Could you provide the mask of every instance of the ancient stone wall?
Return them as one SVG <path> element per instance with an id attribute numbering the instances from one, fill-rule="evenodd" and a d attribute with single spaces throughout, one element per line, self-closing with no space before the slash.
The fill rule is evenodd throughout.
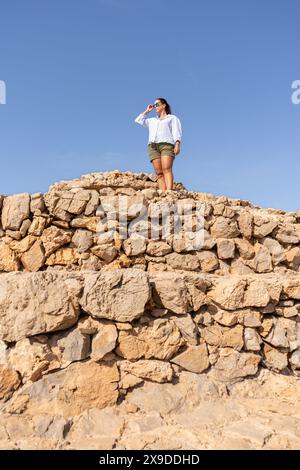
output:
<path id="1" fill-rule="evenodd" d="M 213 273 L 218 275 L 278 272 L 282 274 L 288 272 L 298 272 L 300 264 L 300 211 L 287 213 L 281 210 L 263 209 L 243 200 L 218 197 L 205 193 L 188 192 L 180 183 L 175 183 L 175 191 L 164 193 L 158 190 L 154 175 L 112 172 L 87 175 L 78 179 L 53 185 L 46 194 L 19 194 L 0 198 L 1 219 L 0 232 L 0 272 L 21 271 L 36 271 L 53 269 L 84 270 L 89 269 L 96 270 L 133 267 L 148 271 L 171 271 L 184 270 Z M 156 211 L 169 212 L 172 206 L 183 207 L 189 204 L 202 204 L 204 221 L 203 242 L 200 247 L 183 239 L 186 234 L 183 227 L 181 234 L 174 234 L 174 219 L 169 217 L 171 229 L 169 233 L 163 232 L 161 226 L 156 238 L 149 234 L 151 218 Z M 119 200 L 121 195 L 127 199 L 129 209 L 127 213 L 126 236 L 121 231 Z M 116 220 L 108 220 L 108 208 L 115 207 Z M 130 234 L 130 226 L 137 234 L 137 229 L 144 230 L 143 236 L 137 237 Z M 101 238 L 97 235 L 100 229 L 104 232 Z M 182 225 L 185 215 L 179 215 Z M 141 218 L 141 207 L 144 211 Z"/>
<path id="2" fill-rule="evenodd" d="M 228 384 L 255 376 L 263 368 L 287 375 L 297 375 L 300 368 L 300 212 L 288 213 L 280 210 L 259 208 L 247 201 L 188 191 L 176 182 L 175 191 L 160 192 L 154 175 L 113 172 L 88 175 L 72 181 L 54 184 L 46 194 L 23 194 L 1 197 L 0 282 L 0 399 L 3 413 L 37 416 L 51 415 L 60 416 L 59 433 L 66 425 L 65 418 L 91 410 L 120 404 L 127 395 L 149 383 L 175 383 L 186 373 L 209 377 L 218 383 Z M 193 248 L 193 236 L 183 239 L 172 234 L 154 240 L 137 235 L 122 239 L 120 222 L 116 219 L 106 220 L 105 208 L 117 201 L 120 194 L 130 199 L 128 225 L 140 215 L 141 207 L 147 208 L 143 219 L 137 222 L 144 228 L 149 225 L 148 216 L 155 206 L 201 202 L 204 212 L 204 245 L 198 249 Z M 99 238 L 99 224 L 106 227 Z M 44 418 L 38 426 L 46 425 Z M 116 214 L 121 209 L 115 205 Z"/>
<path id="3" fill-rule="evenodd" d="M 70 407 L 82 409 L 91 405 L 104 406 L 116 402 L 121 395 L 145 380 L 168 382 L 183 370 L 199 374 L 210 371 L 215 380 L 229 382 L 256 375 L 259 366 L 291 374 L 300 368 L 300 275 L 284 277 L 274 274 L 219 276 L 203 273 L 146 272 L 133 268 L 123 268 L 105 272 L 66 273 L 60 272 L 16 273 L 1 274 L 0 279 L 0 334 L 1 342 L 0 397 L 5 401 L 16 394 L 18 403 L 21 397 L 17 390 L 29 401 L 26 406 L 40 407 L 36 401 L 52 398 L 63 409 Z M 69 380 L 77 385 L 69 395 L 73 397 L 70 405 L 57 395 L 50 389 L 58 378 L 66 385 Z M 90 374 L 88 389 L 105 384 L 104 389 L 97 394 L 86 389 L 85 374 Z M 79 402 L 75 406 L 77 393 Z"/>

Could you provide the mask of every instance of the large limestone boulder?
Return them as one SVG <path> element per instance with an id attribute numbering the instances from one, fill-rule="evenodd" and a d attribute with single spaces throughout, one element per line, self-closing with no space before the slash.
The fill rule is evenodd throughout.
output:
<path id="1" fill-rule="evenodd" d="M 216 325 L 208 326 L 201 330 L 201 337 L 209 344 L 213 346 L 218 346 L 219 348 L 226 347 L 230 347 L 239 351 L 243 348 L 244 344 L 243 335 L 243 328 L 240 324 L 229 328 L 221 326 L 217 324 Z"/>
<path id="2" fill-rule="evenodd" d="M 252 235 L 253 227 L 253 215 L 250 211 L 246 210 L 243 210 L 240 214 L 239 216 L 238 223 L 239 228 L 242 234 L 246 239 L 250 239 Z"/>
<path id="3" fill-rule="evenodd" d="M 133 268 L 129 270 L 123 269 L 118 269 L 97 273 L 89 273 L 85 276 L 83 296 L 80 300 L 81 305 L 84 311 L 96 318 L 106 318 L 122 322 L 126 322 L 138 318 L 143 315 L 146 304 L 150 298 L 150 287 L 147 274 L 140 270 Z"/>
<path id="4" fill-rule="evenodd" d="M 63 273 L 42 271 L 37 273 L 8 273 L 0 276 L 0 338 L 7 341 L 17 341 L 25 337 L 29 337 L 34 335 L 68 328 L 77 322 L 79 311 L 79 297 L 82 287 L 82 280 L 74 273 Z"/>
<path id="5" fill-rule="evenodd" d="M 20 266 L 20 263 L 14 251 L 6 244 L 4 242 L 0 241 L 0 272 L 3 271 L 5 272 L 18 271 Z"/>
<path id="6" fill-rule="evenodd" d="M 211 234 L 213 238 L 232 238 L 237 237 L 240 233 L 236 222 L 231 220 L 231 219 L 222 216 L 218 217 L 217 217 L 211 228 Z"/>
<path id="7" fill-rule="evenodd" d="M 172 320 L 164 319 L 155 319 L 145 324 L 134 327 L 128 331 L 120 331 L 118 341 L 120 341 L 116 350 L 117 354 L 128 360 L 135 360 L 143 358 L 148 359 L 153 359 L 168 360 L 176 353 L 185 342 L 181 336 L 180 332 L 176 325 Z"/>
<path id="8" fill-rule="evenodd" d="M 95 408 L 103 408 L 116 404 L 118 397 L 118 390 L 119 372 L 115 363 L 103 363 L 99 364 L 92 361 L 75 363 L 64 369 L 45 376 L 40 380 L 31 384 L 26 385 L 21 389 L 19 394 L 14 396 L 9 409 L 18 409 L 18 404 L 22 403 L 22 408 L 26 407 L 26 414 L 35 416 L 38 414 L 49 414 L 49 409 L 62 416 L 72 416 L 77 415 L 88 409 Z"/>
<path id="9" fill-rule="evenodd" d="M 189 275 L 181 275 L 174 272 L 151 272 L 150 282 L 153 287 L 153 298 L 158 307 L 164 307 L 177 314 L 184 314 L 191 311 L 199 309 L 201 305 L 206 302 L 206 296 L 205 292 L 209 283 L 206 279 L 205 275 L 196 274 L 189 278 Z"/>
<path id="10" fill-rule="evenodd" d="M 52 225 L 44 230 L 41 237 L 41 240 L 45 249 L 45 255 L 47 257 L 53 253 L 59 248 L 71 241 L 73 234 L 72 230 L 64 230 Z"/>
<path id="11" fill-rule="evenodd" d="M 26 271 L 36 272 L 37 271 L 44 265 L 45 260 L 44 249 L 42 244 L 40 240 L 36 240 L 29 250 L 24 253 L 21 257 L 21 261 Z"/>
<path id="12" fill-rule="evenodd" d="M 258 370 L 258 366 L 261 360 L 260 356 L 251 352 L 239 352 L 231 348 L 225 348 L 219 350 L 219 358 L 214 366 L 214 368 L 212 371 L 212 377 L 222 382 L 234 382 L 240 380 L 245 377 L 252 376 L 256 374 Z"/>
<path id="13" fill-rule="evenodd" d="M 19 230 L 23 221 L 29 217 L 30 211 L 30 197 L 28 193 L 22 193 L 5 197 L 3 203 L 1 219 L 2 225 L 4 230 L 8 229 L 15 230 Z"/>
<path id="14" fill-rule="evenodd" d="M 238 308 L 249 307 L 266 307 L 273 296 L 280 295 L 281 285 L 279 286 L 272 287 L 272 279 L 270 280 L 270 284 L 265 280 L 243 276 L 234 275 L 229 278 L 217 279 L 215 282 L 215 286 L 209 291 L 208 295 L 211 299 L 222 307 L 229 310 L 234 310 Z M 278 288 L 278 292 L 275 292 L 275 287 Z"/>

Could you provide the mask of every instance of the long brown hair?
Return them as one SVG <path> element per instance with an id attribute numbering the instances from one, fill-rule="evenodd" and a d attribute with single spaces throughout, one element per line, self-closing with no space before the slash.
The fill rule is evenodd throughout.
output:
<path id="1" fill-rule="evenodd" d="M 171 107 L 169 103 L 168 103 L 166 99 L 162 98 L 156 98 L 156 99 L 161 101 L 161 103 L 166 105 L 165 108 L 166 114 L 172 114 L 171 111 Z"/>

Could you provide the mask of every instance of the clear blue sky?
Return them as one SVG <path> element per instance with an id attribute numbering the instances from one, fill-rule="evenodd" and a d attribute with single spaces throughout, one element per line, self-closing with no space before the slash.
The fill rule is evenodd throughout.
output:
<path id="1" fill-rule="evenodd" d="M 299 79 L 300 0 L 109 0 L 3 0 L 0 4 L 0 79 L 5 81 L 7 89 L 6 104 L 0 106 L 0 194 L 45 191 L 55 181 L 72 179 L 88 172 L 118 170 L 154 173 L 147 151 L 148 131 L 133 121 L 156 97 L 164 97 L 171 103 L 172 112 L 181 119 L 183 134 L 181 150 L 173 166 L 175 181 L 181 181 L 190 190 L 246 199 L 265 207 L 281 208 L 288 211 L 300 209 L 300 105 L 291 104 L 292 82 Z"/>

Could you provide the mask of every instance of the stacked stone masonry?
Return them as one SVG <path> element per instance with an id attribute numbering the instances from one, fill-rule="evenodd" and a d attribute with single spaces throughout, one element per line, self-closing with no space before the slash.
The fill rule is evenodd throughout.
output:
<path id="1" fill-rule="evenodd" d="M 11 413 L 43 413 L 47 406 L 55 408 L 55 414 L 67 416 L 81 413 L 86 409 L 107 407 L 119 403 L 129 391 L 147 382 L 171 383 L 185 371 L 197 374 L 209 374 L 217 382 L 228 383 L 255 376 L 262 367 L 284 374 L 298 374 L 300 367 L 300 212 L 286 212 L 274 209 L 262 209 L 247 201 L 188 191 L 178 182 L 173 191 L 161 192 L 154 175 L 116 171 L 85 175 L 78 179 L 53 185 L 46 194 L 0 196 L 1 219 L 0 234 L 0 397 L 4 411 Z M 97 228 L 105 218 L 105 206 L 114 202 L 119 195 L 126 195 L 133 205 L 127 221 L 129 225 L 139 214 L 141 204 L 149 211 L 162 204 L 202 202 L 204 209 L 204 246 L 197 251 L 171 234 L 156 240 L 139 236 L 122 239 L 117 221 L 106 229 L 114 228 L 112 236 L 97 237 Z"/>

